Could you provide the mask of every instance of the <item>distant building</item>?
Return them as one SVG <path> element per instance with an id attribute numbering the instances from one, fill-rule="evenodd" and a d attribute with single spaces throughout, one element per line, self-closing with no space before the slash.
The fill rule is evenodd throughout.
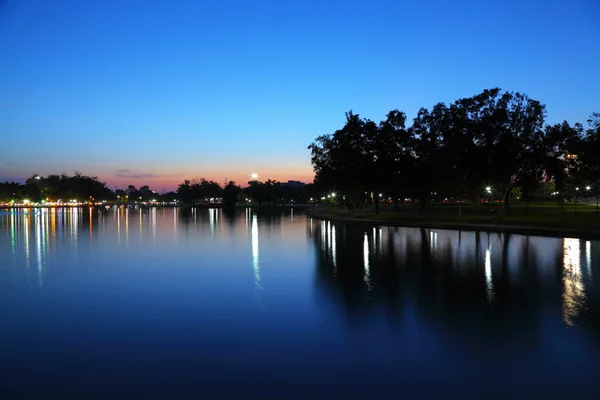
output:
<path id="1" fill-rule="evenodd" d="M 286 182 L 281 182 L 280 185 L 281 187 L 288 188 L 303 188 L 305 185 L 305 183 L 298 181 L 293 180 L 289 180 Z"/>

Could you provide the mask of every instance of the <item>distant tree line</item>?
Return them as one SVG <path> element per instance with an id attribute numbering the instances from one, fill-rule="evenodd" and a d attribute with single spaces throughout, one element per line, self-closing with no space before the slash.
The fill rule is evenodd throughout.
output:
<path id="1" fill-rule="evenodd" d="M 346 115 L 345 126 L 331 134 L 320 136 L 308 147 L 312 156 L 311 160 L 315 173 L 315 185 L 318 190 L 335 192 L 337 201 L 350 208 L 373 204 L 378 212 L 381 198 L 391 198 L 396 207 L 406 198 L 418 200 L 422 212 L 431 198 L 449 198 L 457 201 L 470 200 L 478 204 L 481 198 L 491 191 L 502 200 L 502 211 L 509 213 L 512 196 L 516 193 L 527 203 L 542 186 L 553 185 L 552 194 L 561 201 L 575 195 L 578 189 L 581 197 L 592 191 L 597 195 L 600 182 L 600 114 L 594 113 L 587 122 L 587 129 L 580 123 L 570 124 L 566 121 L 552 125 L 545 125 L 546 106 L 522 93 L 506 92 L 494 87 L 470 98 L 462 98 L 450 104 L 438 103 L 431 110 L 421 108 L 409 127 L 405 112 L 394 110 L 388 113 L 386 119 L 378 124 L 350 111 Z"/>
<path id="2" fill-rule="evenodd" d="M 271 205 L 301 203 L 309 203 L 311 196 L 315 196 L 312 190 L 313 184 L 292 186 L 273 180 L 269 179 L 265 182 L 255 180 L 249 181 L 247 188 L 242 188 L 232 181 L 230 181 L 223 187 L 213 181 L 202 178 L 197 178 L 192 180 L 186 180 L 178 186 L 177 192 L 179 200 L 184 204 L 193 205 L 211 199 L 219 199 L 225 205 L 234 205 L 238 202 L 247 204 L 251 203 L 261 205 Z"/>
<path id="3" fill-rule="evenodd" d="M 25 184 L 13 182 L 0 183 L 0 202 L 8 203 L 12 201 L 19 202 L 26 200 L 36 203 L 61 200 L 66 203 L 72 200 L 94 202 L 108 200 L 123 202 L 176 202 L 187 205 L 192 205 L 207 202 L 222 203 L 226 205 L 234 205 L 239 202 L 246 204 L 272 205 L 298 203 L 307 203 L 310 197 L 314 195 L 311 184 L 307 185 L 290 186 L 270 179 L 265 182 L 255 180 L 248 182 L 248 187 L 242 188 L 231 180 L 223 188 L 216 182 L 202 178 L 187 180 L 180 184 L 175 192 L 158 193 L 146 185 L 137 188 L 133 185 L 129 185 L 126 189 L 118 189 L 112 190 L 95 176 L 89 176 L 76 172 L 72 176 L 64 174 L 43 176 L 36 174 L 27 179 Z"/>
<path id="4" fill-rule="evenodd" d="M 147 186 L 142 186 L 139 190 L 130 184 L 126 190 L 117 189 L 113 191 L 95 176 L 89 176 L 76 172 L 72 176 L 65 174 L 58 175 L 52 174 L 45 177 L 36 174 L 27 179 L 25 184 L 10 182 L 0 183 L 0 202 L 4 202 L 28 200 L 32 202 L 54 201 L 61 200 L 66 203 L 71 200 L 84 201 L 114 200 L 147 201 L 154 199 L 158 201 L 173 201 L 177 196 L 173 192 L 161 194 L 156 193 Z"/>

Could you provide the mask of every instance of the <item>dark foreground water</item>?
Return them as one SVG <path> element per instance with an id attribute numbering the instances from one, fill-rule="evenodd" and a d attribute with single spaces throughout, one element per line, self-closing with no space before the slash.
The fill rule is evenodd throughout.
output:
<path id="1" fill-rule="evenodd" d="M 597 397 L 600 385 L 600 245 L 597 241 L 407 228 L 349 226 L 312 219 L 289 209 L 263 214 L 243 209 L 232 215 L 220 210 L 153 209 L 112 211 L 102 215 L 85 209 L 59 210 L 0 211 L 0 398 L 260 398 L 386 398 L 466 395 L 484 398 L 538 396 Z"/>

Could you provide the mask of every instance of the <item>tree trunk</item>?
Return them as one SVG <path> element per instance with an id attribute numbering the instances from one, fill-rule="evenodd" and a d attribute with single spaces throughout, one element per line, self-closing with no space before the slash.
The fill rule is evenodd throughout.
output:
<path id="1" fill-rule="evenodd" d="M 379 202 L 379 198 L 375 193 L 371 192 L 371 195 L 375 209 L 375 213 L 378 214 L 379 214 L 380 209 L 379 206 L 380 206 Z"/>

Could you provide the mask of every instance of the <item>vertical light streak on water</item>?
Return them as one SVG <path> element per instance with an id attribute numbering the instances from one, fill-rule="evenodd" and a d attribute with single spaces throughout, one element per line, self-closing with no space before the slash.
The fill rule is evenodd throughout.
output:
<path id="1" fill-rule="evenodd" d="M 121 243 L 121 226 L 120 222 L 121 218 L 120 213 L 120 208 L 117 208 L 116 212 L 117 222 L 117 240 L 119 247 Z"/>
<path id="2" fill-rule="evenodd" d="M 245 211 L 245 220 L 246 232 L 248 232 L 249 220 L 250 219 L 249 214 L 249 208 L 246 208 Z"/>
<path id="3" fill-rule="evenodd" d="M 83 218 L 81 211 L 78 207 L 72 207 L 71 212 L 70 229 L 71 229 L 70 233 L 72 241 L 73 246 L 72 251 L 76 258 L 78 256 L 78 244 L 79 234 L 78 230 L 80 225 L 80 218 Z"/>
<path id="4" fill-rule="evenodd" d="M 331 255 L 331 222 L 329 221 L 327 221 L 326 234 L 326 243 L 327 253 L 330 257 Z"/>
<path id="5" fill-rule="evenodd" d="M 585 299 L 585 294 L 582 279 L 580 260 L 581 255 L 580 250 L 580 239 L 575 239 L 565 238 L 563 241 L 563 281 L 564 285 L 563 290 L 563 319 L 566 325 L 571 326 L 575 326 L 574 318 L 578 316 L 580 311 L 584 307 Z"/>
<path id="6" fill-rule="evenodd" d="M 76 206 L 71 209 L 72 214 L 71 215 L 70 227 L 71 229 L 71 238 L 75 243 L 78 239 L 78 234 L 77 236 L 78 231 L 79 221 L 79 210 Z"/>
<path id="7" fill-rule="evenodd" d="M 143 216 L 141 211 L 140 209 L 139 216 L 139 228 L 140 244 L 144 243 L 143 242 Z"/>
<path id="8" fill-rule="evenodd" d="M 215 222 L 214 209 L 208 209 L 209 219 L 209 224 L 212 238 L 213 236 L 214 238 L 215 230 Z"/>
<path id="9" fill-rule="evenodd" d="M 13 209 L 11 209 L 10 217 L 11 221 L 11 246 L 13 258 L 13 264 L 15 261 L 15 254 L 16 256 L 15 247 L 15 213 Z"/>
<path id="10" fill-rule="evenodd" d="M 377 236 L 376 229 L 374 226 L 373 231 L 373 237 L 372 252 L 374 253 L 376 252 L 377 240 Z"/>
<path id="11" fill-rule="evenodd" d="M 222 209 L 214 209 L 215 213 L 215 230 L 218 236 L 220 224 L 221 210 Z"/>
<path id="12" fill-rule="evenodd" d="M 434 255 L 437 248 L 437 233 L 432 231 L 430 231 L 430 250 L 432 255 Z"/>
<path id="13" fill-rule="evenodd" d="M 43 242 L 43 249 L 42 247 L 43 254 L 46 260 L 48 259 L 48 253 L 50 245 L 50 224 L 49 219 L 50 221 L 50 216 L 55 210 L 51 208 L 52 209 L 45 210 L 43 224 L 42 228 L 43 228 L 42 232 Z"/>
<path id="14" fill-rule="evenodd" d="M 177 218 L 178 208 L 176 207 L 173 208 L 174 226 L 174 233 L 177 234 Z"/>
<path id="15" fill-rule="evenodd" d="M 485 268 L 486 286 L 487 298 L 490 303 L 494 300 L 494 293 L 492 277 L 491 260 L 491 243 L 486 250 L 485 255 Z"/>
<path id="16" fill-rule="evenodd" d="M 152 207 L 151 212 L 152 233 L 153 235 L 153 242 L 155 245 L 156 241 L 157 230 L 156 221 L 156 211 L 157 211 L 155 207 Z"/>
<path id="17" fill-rule="evenodd" d="M 378 246 L 378 250 L 379 254 L 382 254 L 383 252 L 383 231 L 380 227 L 379 231 Z"/>
<path id="18" fill-rule="evenodd" d="M 52 209 L 51 222 L 52 229 L 51 230 L 51 237 L 53 248 L 54 251 L 56 249 L 57 239 L 57 215 L 58 213 L 56 209 Z"/>
<path id="19" fill-rule="evenodd" d="M 40 211 L 35 214 L 34 224 L 36 225 L 34 227 L 36 235 L 36 242 L 35 240 L 36 248 L 36 258 L 38 281 L 38 287 L 41 288 L 43 287 L 42 269 L 43 269 L 42 264 L 42 223 L 43 225 L 42 216 L 42 210 L 38 210 Z"/>
<path id="20" fill-rule="evenodd" d="M 363 248 L 364 270 L 364 280 L 366 284 L 369 291 L 371 291 L 370 267 L 369 262 L 369 247 L 368 236 L 366 232 L 365 231 L 364 238 Z"/>
<path id="21" fill-rule="evenodd" d="M 24 214 L 24 228 L 23 226 L 24 240 L 25 249 L 26 265 L 27 269 L 29 269 L 30 265 L 30 256 L 29 251 L 30 253 L 29 242 L 29 217 L 27 209 Z"/>
<path id="22" fill-rule="evenodd" d="M 321 221 L 321 248 L 324 253 L 328 252 L 327 251 L 327 226 L 325 221 Z"/>
<path id="23" fill-rule="evenodd" d="M 336 237 L 335 226 L 332 225 L 331 230 L 331 248 L 332 258 L 334 269 L 334 273 L 337 274 L 337 265 L 336 244 Z"/>
<path id="24" fill-rule="evenodd" d="M 263 288 L 261 282 L 259 257 L 258 218 L 256 214 L 252 215 L 251 235 L 252 257 L 252 262 L 254 274 L 254 289 L 255 297 L 262 311 L 264 311 L 264 301 L 261 295 L 261 291 Z"/>
<path id="25" fill-rule="evenodd" d="M 29 210 L 24 208 L 24 224 L 23 229 L 24 237 L 25 257 L 26 265 L 27 289 L 28 293 L 32 293 L 33 290 L 31 281 L 30 260 L 30 256 L 29 233 Z"/>
<path id="26" fill-rule="evenodd" d="M 259 262 L 259 248 L 258 229 L 257 216 L 255 213 L 252 217 L 251 237 L 252 253 L 252 263 L 254 272 L 255 282 L 255 286 L 260 289 L 261 287 L 260 267 Z"/>
<path id="27" fill-rule="evenodd" d="M 129 223 L 128 225 L 129 219 L 129 208 L 125 208 L 124 212 L 125 232 L 125 239 L 126 247 L 128 250 L 129 246 Z M 141 210 L 140 208 L 140 212 L 141 214 Z"/>
<path id="28" fill-rule="evenodd" d="M 590 241 L 586 241 L 586 264 L 588 275 L 588 281 L 592 283 L 592 276 L 591 247 L 591 243 Z"/>

